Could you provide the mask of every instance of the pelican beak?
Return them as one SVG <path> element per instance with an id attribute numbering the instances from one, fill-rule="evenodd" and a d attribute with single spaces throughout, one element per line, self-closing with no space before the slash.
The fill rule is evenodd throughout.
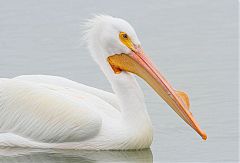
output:
<path id="1" fill-rule="evenodd" d="M 150 60 L 144 53 L 140 46 L 134 46 L 134 48 L 132 48 L 132 52 L 129 54 L 116 54 L 108 57 L 108 61 L 111 66 L 113 70 L 116 74 L 121 73 L 121 71 L 125 71 L 133 73 L 137 75 L 143 79 L 155 90 L 158 95 L 162 97 L 165 102 L 190 126 L 206 141 L 207 137 L 206 133 L 202 130 L 200 128 L 198 124 L 189 110 L 189 100 L 187 94 L 183 92 L 174 90 L 164 77 L 163 77 L 155 67 Z"/>

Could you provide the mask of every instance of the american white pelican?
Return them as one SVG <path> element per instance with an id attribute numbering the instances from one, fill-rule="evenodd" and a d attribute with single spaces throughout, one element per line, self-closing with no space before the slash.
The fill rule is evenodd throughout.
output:
<path id="1" fill-rule="evenodd" d="M 151 121 L 147 112 L 143 94 L 133 74 L 140 76 L 161 96 L 174 111 L 204 139 L 207 139 L 206 133 L 202 131 L 189 110 L 189 101 L 186 93 L 174 90 L 158 71 L 144 53 L 141 47 L 140 42 L 132 26 L 125 20 L 108 16 L 97 16 L 87 22 L 85 37 L 88 47 L 93 57 L 111 84 L 114 94 L 83 85 L 79 83 L 60 77 L 39 75 L 21 76 L 11 79 L 1 79 L 0 86 L 0 146 L 11 146 L 41 148 L 75 149 L 96 150 L 121 150 L 149 148 L 152 142 L 153 134 Z"/>

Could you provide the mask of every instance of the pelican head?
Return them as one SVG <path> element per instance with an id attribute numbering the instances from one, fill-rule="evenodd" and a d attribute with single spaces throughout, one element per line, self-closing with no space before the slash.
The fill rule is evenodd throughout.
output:
<path id="1" fill-rule="evenodd" d="M 126 21 L 122 19 L 109 16 L 96 16 L 96 17 L 88 21 L 87 26 L 86 37 L 89 49 L 94 58 L 99 64 L 103 62 L 109 66 L 113 74 L 116 75 L 121 74 L 122 72 L 135 74 L 145 80 L 168 105 L 189 125 L 205 140 L 207 136 L 205 132 L 201 130 L 198 124 L 189 110 L 189 99 L 186 93 L 179 91 L 174 90 L 168 82 L 160 73 L 151 61 L 146 55 L 143 50 L 139 40 L 132 26 Z"/>
<path id="2" fill-rule="evenodd" d="M 85 27 L 86 28 L 84 38 L 87 42 L 88 48 L 93 56 L 94 60 L 95 59 L 98 64 L 103 57 L 104 60 L 113 54 L 122 54 L 120 53 L 130 54 L 132 50 L 134 45 L 139 45 L 140 47 L 140 42 L 132 26 L 126 21 L 122 19 L 109 16 L 105 15 L 99 15 L 91 19 L 86 22 Z"/>

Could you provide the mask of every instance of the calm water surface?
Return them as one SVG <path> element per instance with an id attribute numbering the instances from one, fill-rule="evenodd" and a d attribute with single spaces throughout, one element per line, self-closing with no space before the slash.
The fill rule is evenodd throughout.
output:
<path id="1" fill-rule="evenodd" d="M 162 72 L 175 88 L 188 92 L 191 100 L 191 110 L 201 126 L 208 133 L 208 140 L 204 141 L 173 112 L 143 81 L 139 80 L 145 94 L 149 113 L 154 125 L 154 140 L 150 150 L 139 151 L 113 152 L 109 151 L 103 152 L 38 150 L 24 149 L 0 149 L 0 162 L 49 162 L 142 162 L 159 162 L 163 161 L 178 162 L 217 162 L 221 161 L 236 162 L 238 158 L 238 83 L 237 78 L 238 50 L 237 36 L 238 32 L 237 15 L 238 5 L 236 0 L 201 0 L 197 1 L 187 0 L 155 0 L 141 1 L 137 0 L 105 1 L 90 0 L 86 1 L 72 0 L 67 1 L 61 0 L 43 0 L 39 1 L 27 0 L 23 1 L 13 0 L 6 1 L 0 0 L 0 77 L 13 77 L 24 74 L 40 74 L 59 75 L 92 86 L 106 90 L 111 91 L 110 85 L 91 58 L 88 51 L 81 44 L 81 34 L 80 23 L 95 13 L 103 13 L 125 18 L 134 26 L 145 50 Z"/>

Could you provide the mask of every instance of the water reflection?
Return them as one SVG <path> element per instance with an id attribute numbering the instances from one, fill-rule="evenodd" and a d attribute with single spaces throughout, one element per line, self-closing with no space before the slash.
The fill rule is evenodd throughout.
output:
<path id="1" fill-rule="evenodd" d="M 17 163 L 21 162 L 28 163 L 41 163 L 66 162 L 73 163 L 77 162 L 79 163 L 112 162 L 124 162 L 128 163 L 129 162 L 133 163 L 135 162 L 137 163 L 142 162 L 147 163 L 151 163 L 153 162 L 153 158 L 151 150 L 149 149 L 138 151 L 91 151 L 69 150 L 62 150 L 40 149 L 34 149 L 12 148 L 0 148 L 0 162 L 3 163 L 7 162 L 8 163 Z"/>

